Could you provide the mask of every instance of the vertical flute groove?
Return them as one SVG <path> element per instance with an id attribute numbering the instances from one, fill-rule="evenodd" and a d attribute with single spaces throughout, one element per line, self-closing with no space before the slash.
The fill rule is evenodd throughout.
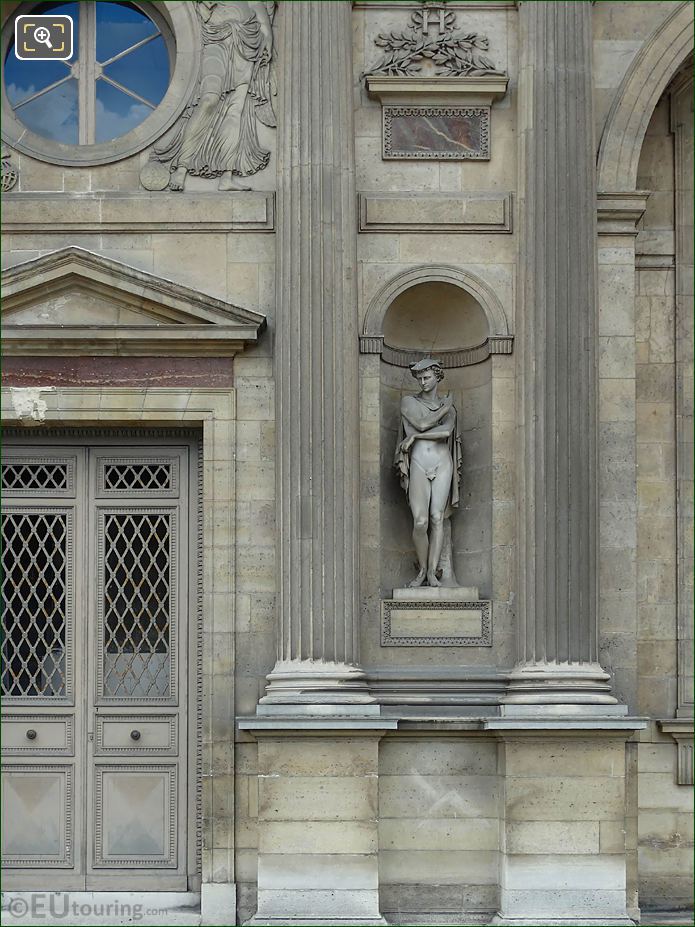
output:
<path id="1" fill-rule="evenodd" d="M 522 295 L 520 404 L 524 494 L 521 503 L 519 662 L 595 663 L 598 659 L 597 647 L 596 478 L 597 377 L 595 332 L 596 290 L 595 251 L 595 184 L 591 68 L 591 4 L 560 1 L 551 3 L 531 1 L 520 5 L 522 52 L 520 87 L 528 117 L 520 132 L 520 164 L 524 226 L 520 270 Z"/>
<path id="2" fill-rule="evenodd" d="M 351 4 L 346 0 L 328 3 L 313 1 L 281 4 L 279 55 L 281 98 L 278 133 L 277 321 L 276 380 L 279 608 L 279 661 L 320 660 L 353 664 L 357 662 L 358 544 L 358 344 L 356 334 L 355 248 L 356 214 L 351 58 Z"/>

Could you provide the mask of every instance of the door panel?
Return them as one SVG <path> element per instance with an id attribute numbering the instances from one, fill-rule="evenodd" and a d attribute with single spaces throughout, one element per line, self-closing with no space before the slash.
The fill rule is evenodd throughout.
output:
<path id="1" fill-rule="evenodd" d="M 72 715 L 59 716 L 49 715 L 3 715 L 0 741 L 4 755 L 51 753 L 74 755 L 74 720 Z"/>
<path id="2" fill-rule="evenodd" d="M 72 811 L 74 799 L 72 765 L 50 766 L 13 765 L 4 768 L 2 775 L 2 813 L 3 821 L 2 850 L 3 864 L 8 867 L 38 867 L 55 866 L 73 868 L 74 823 Z"/>
<path id="3" fill-rule="evenodd" d="M 194 444 L 174 447 L 119 446 L 105 439 L 92 446 L 5 447 L 3 453 L 3 663 L 2 667 L 3 825 L 2 843 L 5 888 L 186 890 L 196 855 L 189 853 L 189 792 L 188 637 L 195 629 L 196 604 L 189 606 L 191 568 L 195 571 L 196 556 L 191 535 L 190 455 L 198 454 Z"/>
<path id="4" fill-rule="evenodd" d="M 125 753 L 131 755 L 139 755 L 155 753 L 176 755 L 178 753 L 176 716 L 157 715 L 153 716 L 112 716 L 96 715 L 96 726 L 95 754 Z"/>
<path id="5" fill-rule="evenodd" d="M 95 811 L 95 867 L 126 867 L 149 868 L 155 866 L 177 868 L 177 809 L 176 766 L 138 766 L 124 765 L 96 765 Z"/>

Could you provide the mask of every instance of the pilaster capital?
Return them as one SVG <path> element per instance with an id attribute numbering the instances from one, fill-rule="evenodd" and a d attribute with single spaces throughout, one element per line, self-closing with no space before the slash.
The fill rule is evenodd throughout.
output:
<path id="1" fill-rule="evenodd" d="M 597 216 L 598 234 L 603 235 L 636 237 L 638 233 L 638 225 L 645 211 L 650 191 L 639 190 L 621 192 L 609 191 L 599 191 L 597 195 Z"/>
<path id="2" fill-rule="evenodd" d="M 695 780 L 694 773 L 694 723 L 692 718 L 679 718 L 658 721 L 661 732 L 670 734 L 676 742 L 678 751 L 677 776 L 677 784 L 682 785 L 693 785 Z"/>

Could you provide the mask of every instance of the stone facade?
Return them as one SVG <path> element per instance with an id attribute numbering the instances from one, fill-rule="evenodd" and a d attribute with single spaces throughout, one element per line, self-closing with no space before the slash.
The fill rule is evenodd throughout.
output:
<path id="1" fill-rule="evenodd" d="M 253 66 L 216 105 L 250 107 L 245 126 L 268 156 L 232 175 L 238 191 L 189 168 L 183 191 L 173 190 L 153 147 L 189 114 L 205 59 L 204 4 L 158 3 L 178 55 L 162 108 L 113 145 L 62 147 L 21 132 L 21 110 L 3 98 L 3 421 L 24 444 L 60 428 L 82 437 L 109 429 L 196 428 L 201 442 L 200 647 L 189 694 L 197 732 L 188 892 L 161 897 L 170 924 L 629 924 L 692 907 L 692 578 L 693 210 L 692 5 L 675 0 L 612 2 L 282 2 L 241 4 Z M 408 364 L 429 354 L 441 359 L 458 414 L 463 450 L 460 505 L 451 518 L 455 576 L 488 617 L 487 633 L 451 636 L 464 612 L 423 589 L 418 636 L 404 647 L 384 632 L 390 606 L 413 574 L 412 516 L 392 465 L 402 396 L 415 391 Z M 393 113 L 410 124 L 401 135 L 424 155 L 392 157 L 385 134 Z M 433 143 L 428 118 L 446 108 L 447 156 Z M 4 3 L 3 50 L 9 47 L 17 3 Z M 28 871 L 6 885 L 8 891 L 41 890 Z M 469 132 L 488 124 L 485 152 Z M 458 42 L 458 59 L 441 54 L 444 42 Z M 132 870 L 116 888 L 130 891 Z"/>

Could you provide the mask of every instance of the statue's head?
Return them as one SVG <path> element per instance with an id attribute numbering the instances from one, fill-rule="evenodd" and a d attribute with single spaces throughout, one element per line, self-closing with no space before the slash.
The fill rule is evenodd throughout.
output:
<path id="1" fill-rule="evenodd" d="M 437 378 L 437 381 L 441 381 L 444 377 L 444 373 L 442 365 L 440 361 L 431 357 L 423 357 L 420 361 L 410 364 L 409 367 L 412 376 L 416 378 L 426 370 L 431 370 Z"/>

